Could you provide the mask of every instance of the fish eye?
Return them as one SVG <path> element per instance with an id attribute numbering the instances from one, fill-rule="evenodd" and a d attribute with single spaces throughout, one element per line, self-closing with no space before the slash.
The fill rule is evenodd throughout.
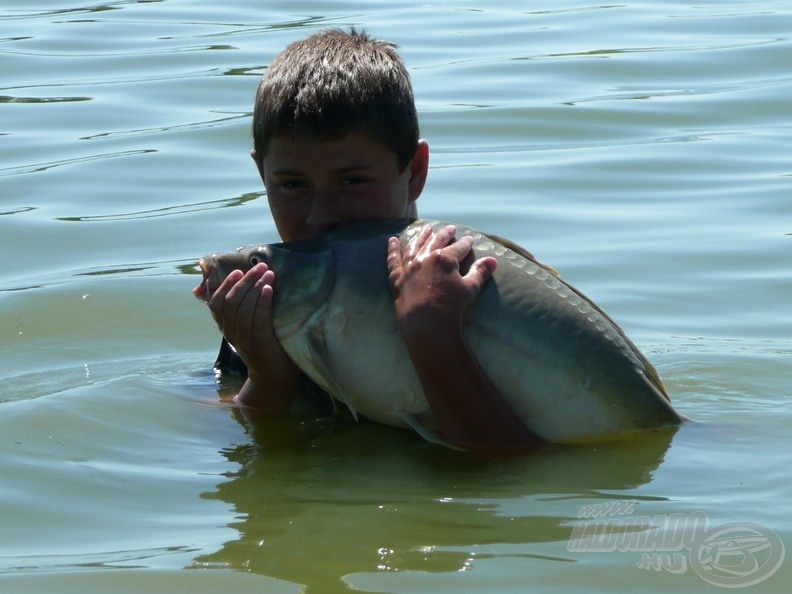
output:
<path id="1" fill-rule="evenodd" d="M 267 259 L 267 254 L 265 250 L 254 250 L 249 256 L 248 261 L 250 266 L 253 267 L 260 263 L 266 263 Z"/>

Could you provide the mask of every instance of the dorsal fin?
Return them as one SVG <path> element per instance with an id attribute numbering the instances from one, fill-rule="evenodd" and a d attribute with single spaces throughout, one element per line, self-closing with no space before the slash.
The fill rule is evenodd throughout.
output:
<path id="1" fill-rule="evenodd" d="M 563 280 L 557 270 L 540 262 L 526 249 L 510 240 L 493 234 L 484 233 L 490 240 L 498 242 L 516 253 L 546 270 L 558 278 L 571 290 L 590 305 L 601 315 L 610 322 L 619 333 L 644 368 L 644 372 L 648 381 L 654 386 L 663 397 L 670 402 L 670 397 L 656 369 L 626 335 L 619 325 L 603 310 L 577 289 Z"/>

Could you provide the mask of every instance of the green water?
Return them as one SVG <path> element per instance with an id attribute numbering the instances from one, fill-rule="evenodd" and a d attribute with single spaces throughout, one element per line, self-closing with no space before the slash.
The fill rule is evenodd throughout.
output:
<path id="1" fill-rule="evenodd" d="M 277 9 L 253 0 L 104 2 L 4 0 L 0 5 L 0 233 L 5 263 L 0 269 L 0 591 L 5 592 L 382 592 L 708 592 L 726 590 L 696 574 L 690 549 L 678 550 L 686 566 L 648 565 L 639 550 L 575 551 L 572 534 L 584 505 L 628 501 L 630 511 L 610 519 L 706 515 L 710 528 L 753 522 L 775 535 L 768 548 L 745 557 L 762 562 L 792 544 L 790 495 L 792 348 L 792 7 L 786 2 L 631 2 L 611 6 L 573 2 L 290 2 Z M 430 180 L 418 206 L 423 216 L 461 222 L 520 242 L 604 307 L 658 367 L 679 411 L 697 420 L 678 431 L 600 447 L 554 447 L 521 459 L 486 463 L 426 444 L 408 432 L 367 424 L 334 427 L 246 418 L 220 400 L 210 367 L 220 338 L 205 308 L 190 296 L 201 254 L 277 238 L 249 152 L 249 121 L 255 85 L 266 66 L 284 45 L 324 27 L 353 25 L 400 44 L 414 82 L 423 131 L 432 148 Z M 785 557 L 777 571 L 743 591 L 787 593 L 792 562 Z"/>

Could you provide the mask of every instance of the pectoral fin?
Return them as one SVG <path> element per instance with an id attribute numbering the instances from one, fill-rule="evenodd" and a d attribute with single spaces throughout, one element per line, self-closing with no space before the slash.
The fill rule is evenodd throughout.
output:
<path id="1" fill-rule="evenodd" d="M 430 428 L 426 415 L 422 415 L 403 413 L 400 416 L 402 420 L 420 435 L 424 439 L 429 442 L 449 448 L 458 451 L 464 451 L 463 449 L 453 445 L 443 439 L 438 432 Z"/>
<path id="2" fill-rule="evenodd" d="M 327 350 L 323 333 L 310 330 L 306 330 L 305 339 L 307 365 L 300 365 L 304 372 L 316 383 L 335 398 L 343 402 L 357 421 L 358 417 L 356 409 L 351 405 L 334 379 L 328 364 Z"/>

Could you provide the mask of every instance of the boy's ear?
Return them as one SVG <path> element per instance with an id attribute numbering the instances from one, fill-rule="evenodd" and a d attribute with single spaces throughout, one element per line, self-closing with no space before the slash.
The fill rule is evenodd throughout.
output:
<path id="1" fill-rule="evenodd" d="M 420 139 L 416 151 L 412 159 L 408 165 L 411 175 L 410 176 L 408 188 L 408 198 L 410 202 L 414 202 L 421 194 L 425 185 L 428 173 L 429 159 L 429 146 L 426 140 Z"/>
<path id="2" fill-rule="evenodd" d="M 264 179 L 263 159 L 259 159 L 257 152 L 254 148 L 250 151 L 250 155 L 256 164 L 259 174 L 263 183 Z"/>

